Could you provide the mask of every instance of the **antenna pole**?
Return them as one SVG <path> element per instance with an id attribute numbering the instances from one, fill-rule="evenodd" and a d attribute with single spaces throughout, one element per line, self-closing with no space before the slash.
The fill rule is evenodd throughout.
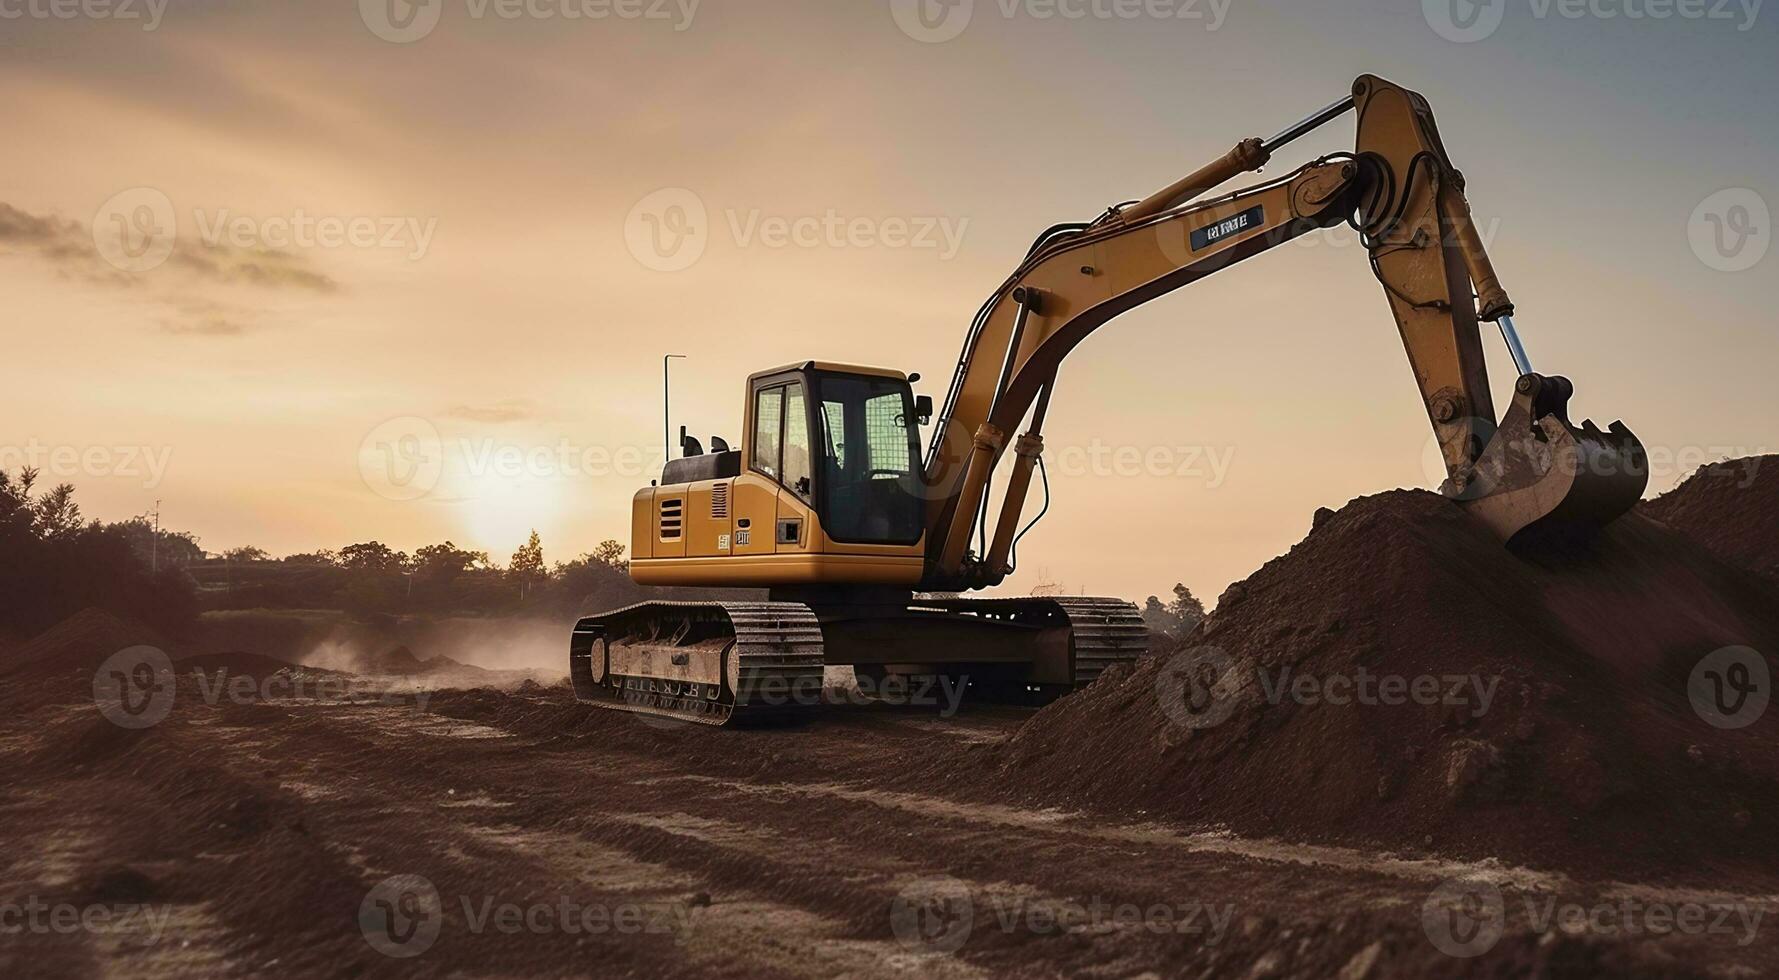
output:
<path id="1" fill-rule="evenodd" d="M 687 355 L 668 354 L 663 356 L 663 408 L 664 412 L 663 425 L 664 460 L 669 462 L 674 458 L 671 446 L 670 403 L 670 386 L 669 369 L 670 361 L 675 358 L 684 359 Z"/>

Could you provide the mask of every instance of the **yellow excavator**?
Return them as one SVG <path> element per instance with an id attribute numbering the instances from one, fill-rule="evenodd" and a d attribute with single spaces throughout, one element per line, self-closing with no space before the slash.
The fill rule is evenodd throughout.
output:
<path id="1" fill-rule="evenodd" d="M 933 401 L 912 391 L 918 374 L 811 360 L 753 374 L 747 381 L 740 448 L 714 440 L 711 453 L 682 433 L 682 452 L 633 502 L 630 575 L 641 584 L 765 588 L 768 600 L 749 602 L 647 602 L 579 620 L 571 639 L 571 675 L 577 697 L 603 705 L 713 724 L 804 718 L 821 704 L 824 665 L 846 665 L 877 686 L 940 677 L 967 684 L 972 698 L 1042 702 L 1091 683 L 1106 667 L 1144 655 L 1149 637 L 1136 607 L 1120 599 L 1061 597 L 969 598 L 958 594 L 993 586 L 1009 575 L 1059 364 L 1090 333 L 1119 314 L 1312 231 L 1346 222 L 1356 227 L 1397 323 L 1449 476 L 1441 489 L 1510 547 L 1583 538 L 1633 507 L 1648 483 L 1644 447 L 1621 422 L 1606 430 L 1568 420 L 1569 380 L 1534 372 L 1513 325 L 1514 306 L 1495 274 L 1425 98 L 1368 74 L 1343 98 L 1267 140 L 1245 139 L 1224 156 L 1145 199 L 1110 208 L 1094 221 L 1051 226 L 977 312 L 923 462 L 919 426 L 933 422 Z M 1358 118 L 1355 150 L 1323 157 L 1276 179 L 1210 199 L 1204 195 L 1242 173 L 1259 170 L 1284 145 L 1350 111 Z M 1506 413 L 1496 417 L 1485 366 L 1480 322 L 1497 323 L 1520 375 Z M 1022 421 L 993 530 L 988 520 L 991 481 Z"/>

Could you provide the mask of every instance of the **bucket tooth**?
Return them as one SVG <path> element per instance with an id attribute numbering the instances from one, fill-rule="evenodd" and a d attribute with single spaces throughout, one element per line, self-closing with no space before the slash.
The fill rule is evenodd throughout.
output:
<path id="1" fill-rule="evenodd" d="M 1567 379 L 1530 374 L 1520 378 L 1512 405 L 1472 468 L 1459 479 L 1449 480 L 1444 490 L 1509 545 L 1519 546 L 1550 538 L 1569 540 L 1588 537 L 1634 507 L 1648 485 L 1648 467 L 1644 446 L 1621 421 L 1614 421 L 1606 432 L 1589 419 L 1577 426 L 1568 420 L 1567 404 L 1574 387 Z"/>

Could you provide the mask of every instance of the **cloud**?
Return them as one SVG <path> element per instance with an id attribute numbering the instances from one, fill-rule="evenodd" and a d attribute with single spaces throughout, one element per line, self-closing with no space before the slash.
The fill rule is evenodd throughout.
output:
<path id="1" fill-rule="evenodd" d="M 169 261 L 210 281 L 241 284 L 272 289 L 287 288 L 326 293 L 338 291 L 338 283 L 326 275 L 300 267 L 300 261 L 288 253 L 269 251 L 250 251 L 206 244 L 197 250 L 177 246 Z"/>
<path id="2" fill-rule="evenodd" d="M 240 321 L 217 315 L 211 315 L 188 320 L 161 319 L 162 331 L 176 335 L 207 336 L 213 337 L 240 336 L 248 330 Z"/>
<path id="3" fill-rule="evenodd" d="M 303 257 L 284 251 L 245 249 L 224 244 L 193 242 L 183 236 L 176 240 L 166 266 L 193 283 L 237 285 L 270 290 L 293 290 L 328 294 L 339 290 L 339 284 L 329 276 L 309 268 Z M 107 264 L 100 255 L 89 229 L 76 221 L 53 215 L 36 215 L 0 201 L 0 246 L 35 254 L 59 271 L 97 282 L 128 286 L 155 273 L 133 276 Z"/>
<path id="4" fill-rule="evenodd" d="M 451 406 L 445 413 L 446 417 L 459 420 L 487 423 L 509 423 L 539 418 L 539 412 L 528 399 L 508 399 L 490 405 L 474 406 L 460 404 Z"/>

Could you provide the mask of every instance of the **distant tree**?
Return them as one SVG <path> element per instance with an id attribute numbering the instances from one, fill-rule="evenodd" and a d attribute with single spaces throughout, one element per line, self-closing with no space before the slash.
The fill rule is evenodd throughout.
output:
<path id="1" fill-rule="evenodd" d="M 1158 596 L 1150 595 L 1146 600 L 1142 613 L 1142 618 L 1151 631 L 1165 633 L 1170 633 L 1178 625 Z"/>
<path id="2" fill-rule="evenodd" d="M 513 554 L 508 570 L 508 576 L 518 584 L 522 600 L 535 583 L 547 577 L 540 537 L 533 528 L 526 543 Z"/>
<path id="3" fill-rule="evenodd" d="M 602 541 L 593 551 L 570 562 L 556 564 L 549 582 L 547 603 L 567 615 L 581 615 L 625 605 L 641 600 L 649 593 L 632 581 L 628 573 L 628 562 L 623 559 L 624 546 L 613 540 Z"/>
<path id="4" fill-rule="evenodd" d="M 265 550 L 255 546 L 243 546 L 223 551 L 222 557 L 231 562 L 262 562 L 271 560 L 271 555 Z"/>
<path id="5" fill-rule="evenodd" d="M 425 546 L 417 550 L 414 557 L 414 566 L 417 574 L 433 582 L 444 583 L 453 580 L 471 568 L 478 565 L 487 566 L 489 558 L 486 552 L 469 551 L 459 548 L 448 540 L 441 544 Z"/>
<path id="6" fill-rule="evenodd" d="M 1064 594 L 1064 590 L 1060 582 L 1051 577 L 1048 569 L 1040 568 L 1037 573 L 1037 581 L 1032 587 L 1029 594 L 1033 596 L 1056 596 Z"/>
<path id="7" fill-rule="evenodd" d="M 1143 620 L 1151 630 L 1177 639 L 1185 637 L 1193 631 L 1205 615 L 1204 605 L 1182 584 L 1176 584 L 1173 589 L 1173 599 L 1165 604 L 1159 597 L 1152 595 L 1147 598 L 1142 613 Z"/>
<path id="8" fill-rule="evenodd" d="M 284 563 L 302 565 L 315 565 L 333 567 L 340 567 L 341 561 L 339 553 L 331 549 L 323 549 L 313 552 L 292 554 L 280 559 Z"/>
<path id="9" fill-rule="evenodd" d="M 1174 599 L 1168 603 L 1167 610 L 1178 625 L 1179 635 L 1183 637 L 1192 632 L 1204 618 L 1206 613 L 1203 603 L 1193 595 L 1187 587 L 1178 583 L 1173 588 Z"/>
<path id="10" fill-rule="evenodd" d="M 107 526 L 123 535 L 143 562 L 156 566 L 181 566 L 203 560 L 205 555 L 198 538 L 187 532 L 176 532 L 157 527 L 145 517 L 138 517 Z"/>
<path id="11" fill-rule="evenodd" d="M 80 531 L 85 525 L 79 506 L 73 501 L 74 487 L 68 484 L 61 484 L 38 498 L 33 505 L 35 527 L 39 536 L 48 539 L 66 536 Z"/>
<path id="12" fill-rule="evenodd" d="M 622 557 L 627 547 L 612 539 L 608 539 L 601 542 L 588 557 L 592 561 L 614 568 L 627 571 L 628 563 Z"/>
<path id="13" fill-rule="evenodd" d="M 0 629 L 31 635 L 83 609 L 95 606 L 170 632 L 186 628 L 196 611 L 194 584 L 181 568 L 167 562 L 155 572 L 144 556 L 138 556 L 130 535 L 123 526 L 84 521 L 68 485 L 41 493 L 35 491 L 37 473 L 27 469 L 16 477 L 0 470 L 0 597 Z"/>
<path id="14" fill-rule="evenodd" d="M 374 541 L 350 545 L 339 550 L 340 564 L 347 569 L 358 571 L 401 571 L 408 564 L 405 554 L 398 552 L 379 542 Z"/>

